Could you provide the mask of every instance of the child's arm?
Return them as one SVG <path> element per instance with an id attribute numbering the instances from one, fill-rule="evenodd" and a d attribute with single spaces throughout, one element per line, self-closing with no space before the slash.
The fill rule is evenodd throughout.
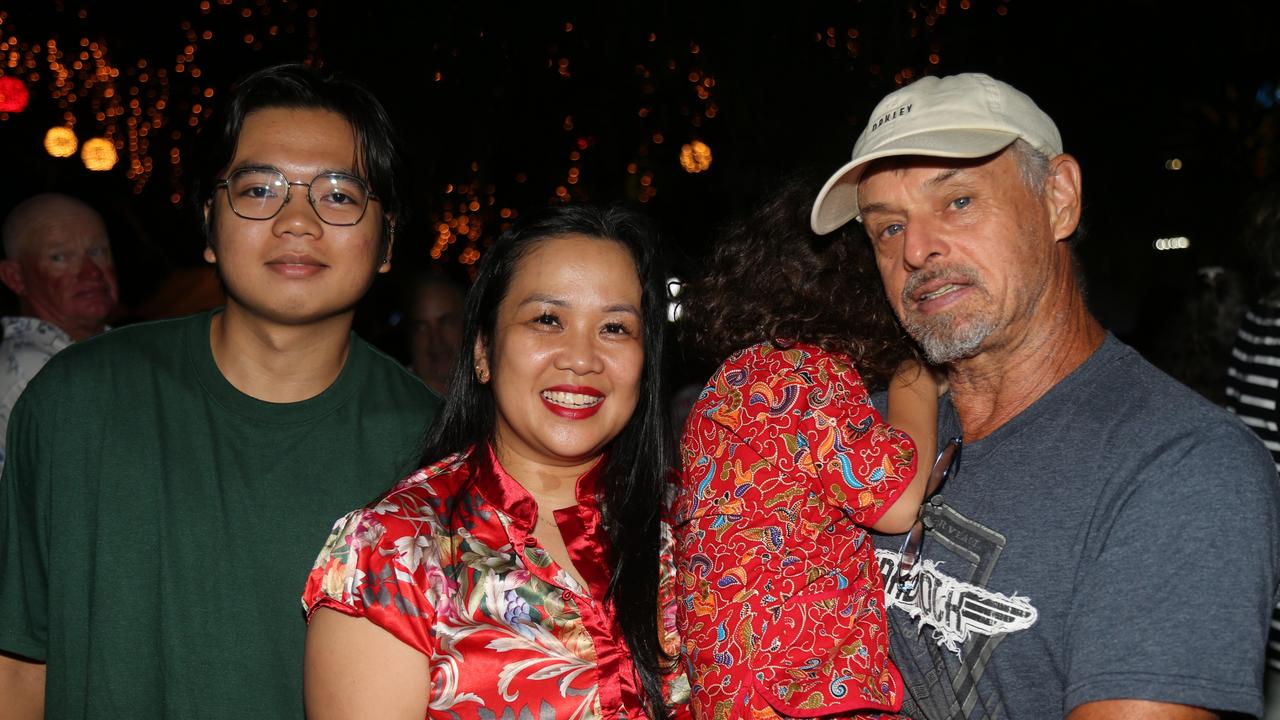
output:
<path id="1" fill-rule="evenodd" d="M 910 360 L 899 366 L 889 383 L 887 423 L 910 436 L 915 443 L 917 454 L 915 473 L 905 490 L 871 527 L 874 531 L 892 534 L 906 532 L 914 523 L 923 500 L 937 447 L 938 400 L 940 384 L 931 372 L 917 361 Z"/>

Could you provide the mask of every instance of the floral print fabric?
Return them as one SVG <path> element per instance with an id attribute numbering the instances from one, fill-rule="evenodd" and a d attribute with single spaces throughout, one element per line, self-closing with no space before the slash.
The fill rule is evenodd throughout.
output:
<path id="1" fill-rule="evenodd" d="M 0 468 L 3 468 L 7 425 L 15 403 L 29 382 L 51 357 L 72 344 L 72 338 L 58 327 L 33 317 L 0 317 L 0 333 L 3 337 L 0 347 Z"/>
<path id="2" fill-rule="evenodd" d="M 691 681 L 694 716 L 708 719 L 835 716 L 898 710 L 901 705 L 901 679 L 889 658 L 882 582 L 870 540 L 862 528 L 875 522 L 915 474 L 915 445 L 909 437 L 885 424 L 873 409 L 859 375 L 846 358 L 802 343 L 783 349 L 764 343 L 734 354 L 713 376 L 691 411 L 682 439 L 682 482 L 674 510 L 677 579 L 679 591 L 678 622 Z"/>
<path id="3" fill-rule="evenodd" d="M 504 471 L 489 448 L 449 457 L 404 479 L 382 500 L 339 520 L 314 565 L 302 601 L 309 615 L 321 606 L 368 619 L 429 657 L 433 682 L 427 718 L 565 718 L 570 720 L 645 716 L 631 659 L 604 592 L 608 586 L 608 538 L 594 496 L 603 462 L 578 479 L 578 505 L 554 513 L 574 564 L 591 588 L 584 589 L 548 555 L 531 534 L 538 514 L 535 501 Z M 670 530 L 664 523 L 662 603 L 674 604 Z M 675 672 L 667 681 L 668 701 L 676 715 L 687 710 L 687 680 Z M 673 612 L 665 609 L 664 645 L 673 655 L 677 650 Z"/>

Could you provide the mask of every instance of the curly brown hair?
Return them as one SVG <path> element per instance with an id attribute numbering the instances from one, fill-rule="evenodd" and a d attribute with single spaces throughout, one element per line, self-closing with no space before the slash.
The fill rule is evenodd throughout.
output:
<path id="1" fill-rule="evenodd" d="M 797 340 L 848 355 L 870 387 L 883 386 L 901 361 L 918 356 L 916 347 L 902 329 L 887 300 L 870 245 L 858 223 L 852 222 L 831 235 L 819 236 L 810 230 L 809 216 L 818 186 L 810 173 L 790 177 L 750 214 L 729 224 L 716 243 L 705 274 L 692 282 L 682 308 L 684 315 L 683 330 L 689 343 L 708 359 L 718 362 L 737 350 L 769 340 L 780 347 Z"/>

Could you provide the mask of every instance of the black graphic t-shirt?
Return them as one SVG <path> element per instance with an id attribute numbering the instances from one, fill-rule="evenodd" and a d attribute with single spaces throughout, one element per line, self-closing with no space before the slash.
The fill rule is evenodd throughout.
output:
<path id="1" fill-rule="evenodd" d="M 1262 711 L 1262 671 L 1269 613 L 1280 576 L 1280 483 L 1265 448 L 1236 420 L 1145 362 L 1111 335 L 1088 361 L 1024 412 L 986 438 L 965 445 L 958 470 L 924 509 L 928 525 L 919 573 L 902 583 L 897 568 L 901 536 L 876 538 L 891 623 L 892 654 L 909 688 L 903 713 L 922 719 L 1060 718 L 1079 704 L 1106 699 L 1138 698 L 1256 714 Z M 943 438 L 959 429 L 948 404 L 942 414 Z"/>

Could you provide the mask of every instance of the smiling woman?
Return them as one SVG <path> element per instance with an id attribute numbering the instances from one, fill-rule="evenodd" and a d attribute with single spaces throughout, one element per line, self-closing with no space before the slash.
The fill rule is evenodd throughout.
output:
<path id="1" fill-rule="evenodd" d="M 620 243 L 584 235 L 567 235 L 548 239 L 526 255 L 498 309 L 496 326 L 491 336 L 478 338 L 474 346 L 474 365 L 483 378 L 492 373 L 493 392 L 499 409 L 494 446 L 508 472 L 528 478 L 525 485 L 548 506 L 572 504 L 572 484 L 544 477 L 563 473 L 577 477 L 599 458 L 605 445 L 620 433 L 637 406 L 641 372 L 645 364 L 640 306 L 642 291 L 629 251 Z"/>
<path id="2" fill-rule="evenodd" d="M 393 717 L 491 717 L 513 708 L 539 716 L 655 718 L 687 713 L 688 685 L 676 668 L 670 531 L 661 518 L 670 470 L 671 451 L 660 383 L 665 288 L 652 232 L 643 217 L 622 209 L 562 205 L 506 232 L 487 253 L 466 303 L 463 342 L 444 412 L 428 439 L 421 470 L 400 482 L 381 500 L 340 520 L 315 564 L 304 597 L 310 620 L 306 658 L 307 713 L 311 718 Z"/>

